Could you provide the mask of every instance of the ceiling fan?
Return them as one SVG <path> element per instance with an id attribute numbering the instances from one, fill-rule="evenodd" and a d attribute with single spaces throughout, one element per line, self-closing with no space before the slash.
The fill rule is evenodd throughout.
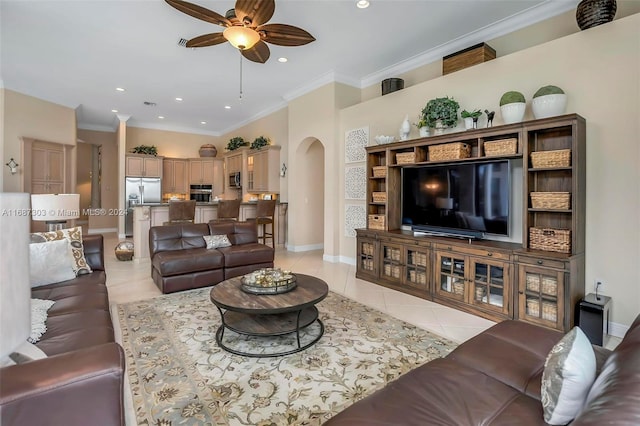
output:
<path id="1" fill-rule="evenodd" d="M 201 20 L 225 27 L 225 31 L 201 35 L 191 39 L 185 45 L 189 48 L 212 46 L 228 41 L 235 47 L 239 49 L 245 58 L 254 62 L 264 63 L 269 59 L 270 51 L 266 43 L 284 46 L 299 46 L 315 41 L 314 37 L 306 31 L 294 26 L 283 24 L 265 24 L 273 16 L 275 9 L 275 0 L 237 0 L 234 9 L 230 9 L 224 16 L 203 7 L 181 0 L 165 0 L 169 5 L 184 13 Z"/>

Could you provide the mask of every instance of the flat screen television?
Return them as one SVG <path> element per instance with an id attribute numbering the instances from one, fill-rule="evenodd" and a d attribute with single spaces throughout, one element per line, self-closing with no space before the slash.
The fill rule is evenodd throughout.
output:
<path id="1" fill-rule="evenodd" d="M 413 230 L 481 237 L 485 234 L 509 235 L 510 163 L 507 159 L 494 161 L 450 164 L 442 165 L 428 165 L 416 167 L 406 167 L 402 169 L 402 225 L 411 225 Z"/>

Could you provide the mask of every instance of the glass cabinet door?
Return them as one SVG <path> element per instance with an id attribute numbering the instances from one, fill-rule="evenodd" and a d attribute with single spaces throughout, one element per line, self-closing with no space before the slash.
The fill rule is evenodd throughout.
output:
<path id="1" fill-rule="evenodd" d="M 492 309 L 507 313 L 509 306 L 509 288 L 508 283 L 509 269 L 509 265 L 501 262 L 490 262 L 475 259 L 471 261 L 471 268 L 473 272 L 473 289 L 472 298 L 474 304 L 479 304 Z"/>
<path id="2" fill-rule="evenodd" d="M 359 272 L 371 275 L 375 275 L 375 242 L 371 240 L 363 239 L 358 239 L 358 268 Z"/>
<path id="3" fill-rule="evenodd" d="M 556 328 L 562 325 L 563 288 L 564 284 L 564 271 L 520 265 L 519 276 L 519 318 Z"/>
<path id="4" fill-rule="evenodd" d="M 452 297 L 457 299 L 464 300 L 466 282 L 465 275 L 465 260 L 464 256 L 457 256 L 449 254 L 437 253 L 436 260 L 437 292 L 441 295 Z"/>
<path id="5" fill-rule="evenodd" d="M 428 281 L 428 265 L 430 262 L 428 249 L 415 247 L 417 248 L 407 248 L 405 254 L 406 264 L 404 282 L 409 285 L 417 288 L 426 289 Z"/>
<path id="6" fill-rule="evenodd" d="M 402 247 L 399 245 L 385 243 L 381 243 L 381 249 L 382 259 L 381 264 L 380 277 L 388 280 L 400 282 L 402 279 Z"/>

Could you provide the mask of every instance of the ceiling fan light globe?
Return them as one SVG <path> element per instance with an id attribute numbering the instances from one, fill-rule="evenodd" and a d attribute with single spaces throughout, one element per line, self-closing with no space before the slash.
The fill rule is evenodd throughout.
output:
<path id="1" fill-rule="evenodd" d="M 255 31 L 253 29 L 241 26 L 233 26 L 226 28 L 223 32 L 223 37 L 229 41 L 233 46 L 241 50 L 251 49 L 260 39 L 260 35 Z"/>

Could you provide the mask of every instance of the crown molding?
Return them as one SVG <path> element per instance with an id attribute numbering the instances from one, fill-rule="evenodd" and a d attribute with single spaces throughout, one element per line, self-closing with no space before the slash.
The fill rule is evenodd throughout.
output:
<path id="1" fill-rule="evenodd" d="M 360 84 L 362 88 L 377 84 L 386 79 L 434 62 L 449 54 L 453 53 L 473 45 L 505 35 L 566 12 L 575 8 L 579 0 L 547 0 L 547 1 L 475 31 L 414 56 L 410 58 L 363 77 Z"/>
<path id="2" fill-rule="evenodd" d="M 77 126 L 78 129 L 94 131 L 108 132 L 112 133 L 116 132 L 117 128 L 117 126 L 96 125 L 92 124 L 84 123 L 78 123 Z"/>
<path id="3" fill-rule="evenodd" d="M 336 82 L 352 86 L 360 89 L 362 88 L 360 79 L 343 74 L 336 73 L 335 71 L 330 71 L 320 76 L 308 83 L 284 94 L 283 99 L 288 102 L 293 100 L 310 92 L 328 84 Z"/>
<path id="4" fill-rule="evenodd" d="M 174 126 L 167 124 L 161 124 L 149 122 L 140 122 L 133 120 L 127 124 L 127 127 L 142 128 L 183 133 L 196 134 L 216 137 L 221 135 L 220 132 L 214 131 L 209 131 L 201 129 Z"/>

